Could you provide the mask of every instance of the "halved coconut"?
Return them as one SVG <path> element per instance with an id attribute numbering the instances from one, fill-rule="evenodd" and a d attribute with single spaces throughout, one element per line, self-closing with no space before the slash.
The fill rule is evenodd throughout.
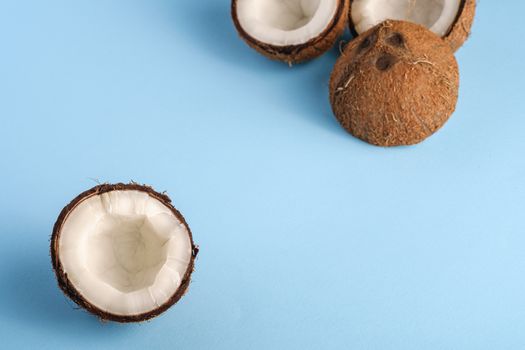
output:
<path id="1" fill-rule="evenodd" d="M 455 109 L 458 97 L 459 77 L 458 66 L 451 48 L 439 37 L 422 26 L 410 22 L 394 21 L 385 21 L 361 35 L 356 39 L 349 43 L 335 65 L 330 80 L 330 98 L 333 111 L 340 124 L 353 135 L 371 144 L 382 146 L 412 145 L 421 142 L 443 126 Z"/>
<path id="2" fill-rule="evenodd" d="M 54 227 L 51 242 L 52 263 L 59 285 L 63 292 L 81 307 L 103 319 L 121 322 L 134 322 L 147 320 L 162 313 L 179 300 L 188 288 L 198 248 L 194 245 L 191 232 L 182 215 L 173 207 L 169 198 L 149 187 L 136 184 L 98 185 L 81 194 L 62 210 Z"/>
<path id="3" fill-rule="evenodd" d="M 314 58 L 322 54 L 332 47 L 337 38 L 343 33 L 348 16 L 349 0 L 232 0 L 232 13 L 233 21 L 239 34 L 250 46 L 269 58 L 284 61 L 290 64 Z"/>
<path id="4" fill-rule="evenodd" d="M 368 30 L 374 26 L 388 19 L 409 21 L 422 25 L 447 41 L 455 52 L 464 42 L 469 36 L 475 13 L 476 0 L 351 0 L 350 19 L 350 26 L 354 34 L 360 34 Z"/>

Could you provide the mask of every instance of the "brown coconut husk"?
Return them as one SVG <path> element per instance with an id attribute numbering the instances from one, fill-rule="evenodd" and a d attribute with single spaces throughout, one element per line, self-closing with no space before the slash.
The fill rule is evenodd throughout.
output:
<path id="1" fill-rule="evenodd" d="M 171 203 L 171 199 L 165 194 L 157 192 L 149 186 L 132 183 L 129 184 L 120 183 L 116 184 L 104 184 L 96 186 L 82 193 L 72 200 L 61 212 L 54 226 L 51 238 L 51 244 L 50 248 L 51 252 L 52 265 L 57 279 L 58 285 L 65 295 L 67 296 L 82 308 L 104 321 L 112 321 L 125 323 L 146 321 L 159 315 L 178 302 L 188 289 L 194 267 L 194 262 L 199 250 L 194 243 L 191 231 L 187 223 L 182 215 Z M 187 269 L 182 279 L 181 284 L 168 301 L 151 311 L 146 313 L 134 315 L 120 315 L 112 314 L 93 305 L 75 288 L 65 272 L 59 257 L 60 247 L 59 243 L 60 239 L 61 230 L 69 215 L 79 204 L 90 197 L 113 191 L 130 191 L 128 190 L 141 191 L 158 200 L 171 210 L 180 222 L 186 227 L 192 246 L 192 255 Z"/>
<path id="2" fill-rule="evenodd" d="M 343 53 L 336 63 L 330 79 L 330 98 L 333 111 L 337 119 L 344 128 L 353 135 L 369 143 L 380 146 L 412 145 L 421 142 L 439 129 L 448 119 L 455 109 L 458 95 L 459 77 L 457 62 L 449 45 L 439 37 L 420 25 L 401 21 L 386 21 L 369 30 L 348 44 Z"/>

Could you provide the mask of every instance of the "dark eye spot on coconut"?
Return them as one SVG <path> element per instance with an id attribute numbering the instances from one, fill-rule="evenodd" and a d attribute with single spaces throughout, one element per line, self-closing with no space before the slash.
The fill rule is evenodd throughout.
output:
<path id="1" fill-rule="evenodd" d="M 392 45 L 390 46 L 401 48 L 405 48 L 405 40 L 404 36 L 400 33 L 396 32 L 389 36 L 386 40 L 387 44 Z"/>
<path id="2" fill-rule="evenodd" d="M 358 53 L 361 53 L 372 46 L 375 42 L 377 38 L 376 33 L 372 34 L 362 40 L 358 47 Z"/>
<path id="3" fill-rule="evenodd" d="M 391 54 L 387 53 L 384 53 L 377 59 L 376 64 L 376 68 L 381 71 L 386 71 L 393 67 L 396 62 L 397 62 L 397 58 Z"/>

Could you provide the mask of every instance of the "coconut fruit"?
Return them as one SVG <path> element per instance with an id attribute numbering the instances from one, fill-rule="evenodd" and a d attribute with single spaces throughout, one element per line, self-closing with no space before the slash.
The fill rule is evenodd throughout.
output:
<path id="1" fill-rule="evenodd" d="M 421 142 L 440 128 L 448 119 L 455 109 L 458 96 L 459 75 L 457 63 L 450 47 L 439 37 L 422 26 L 409 22 L 388 20 L 374 27 L 349 43 L 336 63 L 330 79 L 330 98 L 333 111 L 340 124 L 349 132 L 359 138 L 374 145 L 385 146 L 411 145 Z"/>
<path id="2" fill-rule="evenodd" d="M 312 59 L 322 54 L 332 47 L 336 40 L 344 31 L 348 17 L 349 0 L 233 0 L 231 9 L 233 21 L 238 32 L 248 45 L 269 58 L 286 62 L 290 64 Z"/>
<path id="3" fill-rule="evenodd" d="M 351 0 L 349 21 L 351 30 L 356 34 L 361 34 L 378 24 L 388 19 L 395 20 L 403 20 L 413 22 L 422 25 L 444 39 L 451 47 L 455 51 L 460 47 L 468 37 L 473 23 L 475 12 L 476 0 Z"/>
<path id="4" fill-rule="evenodd" d="M 168 196 L 154 191 L 151 187 L 133 184 L 100 185 L 81 193 L 62 210 L 54 226 L 51 241 L 52 264 L 60 287 L 65 294 L 81 307 L 102 319 L 120 322 L 135 322 L 147 320 L 160 314 L 178 301 L 187 290 L 198 249 L 194 244 L 190 229 L 180 212 L 174 208 Z"/>

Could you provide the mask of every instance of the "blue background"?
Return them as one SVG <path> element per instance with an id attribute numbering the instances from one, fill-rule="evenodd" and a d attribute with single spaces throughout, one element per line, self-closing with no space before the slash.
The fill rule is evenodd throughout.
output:
<path id="1" fill-rule="evenodd" d="M 237 36 L 230 21 L 229 1 L 207 0 L 92 0 L 0 1 L 0 223 L 0 349 L 148 349 L 523 349 L 525 345 L 525 127 L 523 2 L 481 1 L 471 39 L 457 54 L 462 76 L 457 111 L 441 131 L 421 145 L 407 148 L 383 149 L 368 145 L 343 132 L 329 111 L 327 86 L 337 49 L 310 63 L 293 67 L 267 60 L 248 48 Z M 96 184 L 95 179 L 102 182 L 139 181 L 167 191 L 188 220 L 201 250 L 190 291 L 182 301 L 159 318 L 139 326 L 104 323 L 78 309 L 58 291 L 47 250 L 52 226 L 62 207 L 78 193 Z"/>

